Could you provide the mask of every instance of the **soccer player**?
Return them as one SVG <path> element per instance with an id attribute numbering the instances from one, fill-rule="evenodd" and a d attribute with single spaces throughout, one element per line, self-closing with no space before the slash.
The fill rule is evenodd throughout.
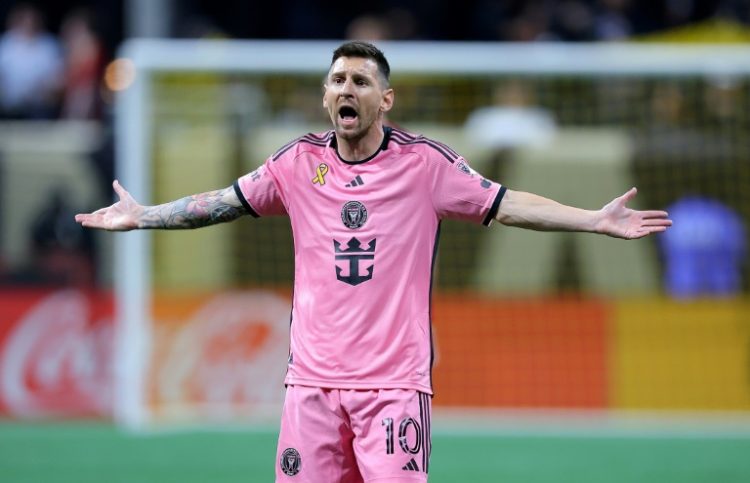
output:
<path id="1" fill-rule="evenodd" d="M 324 84 L 323 105 L 332 120 L 333 130 L 318 134 L 307 134 L 284 145 L 256 170 L 239 178 L 232 186 L 155 206 L 140 206 L 116 180 L 113 184 L 120 201 L 90 214 L 75 215 L 82 226 L 112 230 L 197 228 L 247 216 L 289 215 L 295 242 L 295 279 L 285 400 L 278 444 L 276 482 L 393 482 L 426 481 L 429 468 L 432 352 L 430 314 L 430 290 L 440 222 L 447 217 L 487 225 L 495 220 L 503 224 L 539 230 L 587 231 L 630 240 L 666 230 L 671 223 L 664 211 L 635 211 L 625 206 L 637 194 L 634 188 L 595 212 L 567 206 L 537 195 L 508 189 L 477 174 L 459 154 L 440 142 L 384 125 L 383 117 L 394 105 L 394 92 L 389 83 L 390 67 L 381 50 L 364 42 L 347 42 L 336 49 Z"/>

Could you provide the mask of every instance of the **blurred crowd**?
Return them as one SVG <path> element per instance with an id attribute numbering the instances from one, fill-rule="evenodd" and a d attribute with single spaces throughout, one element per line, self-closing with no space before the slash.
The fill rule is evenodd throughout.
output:
<path id="1" fill-rule="evenodd" d="M 263 3 L 232 1 L 185 0 L 168 2 L 168 36 L 177 37 L 365 39 L 374 40 L 591 41 L 621 40 L 719 17 L 737 24 L 750 24 L 750 1 L 741 0 L 465 0 L 458 9 L 455 2 L 447 0 L 382 0 L 361 4 L 354 2 L 343 4 L 328 1 L 284 0 Z M 4 15 L 5 30 L 0 37 L 0 117 L 15 119 L 43 119 L 56 118 L 91 119 L 101 116 L 102 98 L 98 83 L 106 62 L 124 36 L 125 10 L 130 3 L 125 0 L 92 0 L 88 2 L 67 2 L 77 7 L 63 8 L 64 2 L 26 2 L 0 8 L 0 15 Z"/>
<path id="2" fill-rule="evenodd" d="M 92 17 L 88 11 L 81 9 L 72 10 L 64 19 L 56 36 L 46 29 L 42 12 L 30 4 L 19 4 L 10 11 L 6 20 L 6 29 L 0 38 L 0 117 L 7 119 L 47 119 L 59 117 L 69 119 L 90 119 L 98 116 L 98 86 L 104 59 L 102 46 L 93 28 Z"/>
<path id="3" fill-rule="evenodd" d="M 339 39 L 352 38 L 407 40 L 564 41 L 585 41 L 614 40 L 661 31 L 712 18 L 722 18 L 744 24 L 750 23 L 750 3 L 746 0 L 465 0 L 459 3 L 449 0 L 381 0 L 364 3 L 296 0 L 281 0 L 260 5 L 249 2 L 212 2 L 205 0 L 188 0 L 180 3 L 181 28 L 174 34 L 188 36 L 200 34 L 235 37 Z"/>

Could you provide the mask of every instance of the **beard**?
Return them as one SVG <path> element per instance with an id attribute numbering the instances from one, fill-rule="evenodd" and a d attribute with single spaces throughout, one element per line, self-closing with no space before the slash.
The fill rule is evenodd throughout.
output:
<path id="1" fill-rule="evenodd" d="M 355 141 L 360 139 L 364 137 L 366 130 L 362 129 L 361 126 L 354 129 L 346 129 L 341 127 L 337 125 L 335 128 L 336 133 L 339 137 L 348 141 Z"/>
<path id="2" fill-rule="evenodd" d="M 358 122 L 352 127 L 342 127 L 339 123 L 337 118 L 334 122 L 334 128 L 337 135 L 341 138 L 348 141 L 357 141 L 365 137 L 375 123 L 372 119 L 368 121 L 361 118 L 361 117 L 357 119 Z"/>

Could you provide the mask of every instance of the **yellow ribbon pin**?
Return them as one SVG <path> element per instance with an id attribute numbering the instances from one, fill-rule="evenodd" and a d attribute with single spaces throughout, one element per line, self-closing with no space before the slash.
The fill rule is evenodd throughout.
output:
<path id="1" fill-rule="evenodd" d="M 321 163 L 316 169 L 316 176 L 311 180 L 315 185 L 316 183 L 322 186 L 325 184 L 325 175 L 329 172 L 329 167 L 325 163 Z"/>

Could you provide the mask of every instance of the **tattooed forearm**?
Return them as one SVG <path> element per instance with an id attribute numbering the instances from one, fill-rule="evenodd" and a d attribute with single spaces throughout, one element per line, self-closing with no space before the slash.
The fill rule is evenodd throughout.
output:
<path id="1" fill-rule="evenodd" d="M 139 228 L 180 229 L 191 229 L 231 221 L 245 214 L 245 210 L 241 205 L 232 187 L 221 190 L 213 191 L 189 196 L 175 201 L 155 206 L 146 207 L 139 221 Z"/>

